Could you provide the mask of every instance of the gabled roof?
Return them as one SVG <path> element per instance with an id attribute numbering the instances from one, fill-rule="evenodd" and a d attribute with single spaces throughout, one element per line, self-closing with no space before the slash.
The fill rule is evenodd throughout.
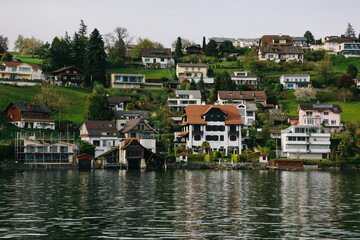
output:
<path id="1" fill-rule="evenodd" d="M 138 125 L 138 124 L 142 122 L 147 125 L 150 129 L 156 133 L 156 129 L 155 131 L 144 119 L 138 117 L 138 118 L 133 119 L 128 122 L 119 132 L 123 133 L 127 133 L 128 132 Z"/>
<path id="2" fill-rule="evenodd" d="M 91 136 L 105 136 L 107 135 L 102 135 L 102 132 L 112 132 L 114 137 L 119 135 L 117 130 L 116 125 L 113 121 L 99 120 L 87 120 L 83 123 L 88 131 L 90 137 Z"/>
<path id="3" fill-rule="evenodd" d="M 131 101 L 131 97 L 129 96 L 110 96 L 109 98 L 108 96 L 108 101 L 110 105 L 113 105 L 124 102 L 129 102 Z"/>
<path id="4" fill-rule="evenodd" d="M 44 104 L 38 103 L 33 103 L 17 102 L 13 102 L 8 105 L 8 107 L 3 111 L 6 111 L 13 105 L 17 107 L 21 112 L 25 112 L 42 113 L 51 113 L 51 112 Z M 34 105 L 36 107 L 34 111 L 33 108 Z M 30 109 L 26 106 L 31 106 L 31 108 Z M 39 110 L 37 110 L 37 107 L 39 107 Z"/>
<path id="5" fill-rule="evenodd" d="M 302 54 L 304 53 L 303 50 L 301 46 L 260 46 L 259 49 L 260 52 L 263 53 L 271 53 L 288 54 Z"/>
<path id="6" fill-rule="evenodd" d="M 334 38 L 324 41 L 327 42 L 343 43 L 347 43 L 356 42 L 358 39 L 356 37 L 340 38 L 342 37 L 338 38 Z"/>
<path id="7" fill-rule="evenodd" d="M 22 62 L 3 62 L 3 65 L 10 67 L 16 67 L 22 64 L 27 64 L 35 68 L 40 69 L 42 69 L 36 64 L 34 64 Z"/>
<path id="8" fill-rule="evenodd" d="M 204 125 L 208 123 L 205 120 L 202 116 L 211 109 L 218 109 L 222 111 L 223 113 L 227 115 L 227 120 L 225 120 L 225 124 L 230 125 L 234 125 L 243 124 L 239 113 L 238 109 L 231 105 L 204 105 L 206 106 L 200 105 L 188 105 L 185 109 L 185 114 L 187 117 L 189 125 L 190 124 L 202 124 Z"/>
<path id="9" fill-rule="evenodd" d="M 293 39 L 293 41 L 306 41 L 308 40 L 304 37 L 292 37 Z"/>
<path id="10" fill-rule="evenodd" d="M 58 73 L 63 71 L 71 69 L 75 69 L 83 74 L 84 74 L 84 71 L 81 70 L 73 66 L 67 66 L 69 67 L 64 67 L 56 70 L 51 73 L 53 74 L 54 73 Z"/>
<path id="11" fill-rule="evenodd" d="M 149 119 L 149 112 L 147 111 L 115 111 L 115 119 L 121 119 L 126 117 L 127 116 L 133 116 L 137 117 L 140 116 L 145 119 Z"/>
<path id="12" fill-rule="evenodd" d="M 234 72 L 230 74 L 230 77 L 233 78 L 257 78 L 257 76 L 252 74 L 248 72 L 238 71 L 239 72 Z M 238 75 L 240 73 L 246 73 L 246 76 Z"/>
<path id="13" fill-rule="evenodd" d="M 293 40 L 291 36 L 287 35 L 263 35 L 261 39 L 261 44 L 265 42 L 270 45 L 284 45 L 288 44 L 292 45 L 293 44 Z M 273 43 L 273 40 L 287 40 L 287 42 L 285 43 Z"/>
<path id="14" fill-rule="evenodd" d="M 178 63 L 177 66 L 180 67 L 195 67 L 206 68 L 207 66 L 207 64 L 202 64 L 186 63 Z"/>
<path id="15" fill-rule="evenodd" d="M 240 100 L 266 100 L 267 98 L 265 91 L 218 91 L 219 98 L 222 99 L 227 100 L 225 99 Z"/>
<path id="16" fill-rule="evenodd" d="M 170 48 L 144 48 L 142 49 L 141 50 L 141 56 L 144 57 L 161 58 L 170 58 L 172 57 L 171 50 Z"/>
<path id="17" fill-rule="evenodd" d="M 202 95 L 201 97 L 201 91 L 199 90 L 176 90 L 175 93 L 177 95 L 192 95 L 193 97 L 194 98 L 201 99 Z"/>
<path id="18" fill-rule="evenodd" d="M 341 107 L 341 105 L 337 104 L 299 104 L 297 112 L 298 114 L 300 110 L 305 110 L 303 111 L 310 110 L 314 110 L 320 112 L 322 112 L 328 110 L 334 113 L 342 113 L 343 111 Z"/>

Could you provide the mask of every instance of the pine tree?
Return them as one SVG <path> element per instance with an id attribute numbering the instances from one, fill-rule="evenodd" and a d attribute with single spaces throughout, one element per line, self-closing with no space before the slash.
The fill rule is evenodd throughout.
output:
<path id="1" fill-rule="evenodd" d="M 203 76 L 202 73 L 200 79 L 197 84 L 197 89 L 200 90 L 204 90 L 205 86 L 204 79 L 203 81 Z"/>
<path id="2" fill-rule="evenodd" d="M 206 47 L 206 55 L 212 57 L 217 57 L 218 53 L 217 47 L 217 43 L 214 40 L 210 40 Z"/>
<path id="3" fill-rule="evenodd" d="M 51 69 L 54 70 L 65 67 L 66 66 L 70 66 L 72 62 L 71 55 L 71 51 L 68 40 L 62 39 L 57 38 L 59 37 L 55 37 L 52 42 L 51 46 L 49 50 L 50 54 L 50 61 Z"/>
<path id="4" fill-rule="evenodd" d="M 206 41 L 205 36 L 203 36 L 202 49 L 205 53 L 206 51 Z"/>
<path id="5" fill-rule="evenodd" d="M 106 96 L 106 92 L 102 84 L 96 84 L 94 87 L 92 94 L 89 95 L 87 101 L 87 107 L 85 115 L 85 120 L 112 120 L 114 116 L 114 114 L 108 102 L 108 100 Z"/>
<path id="6" fill-rule="evenodd" d="M 306 31 L 304 35 L 304 39 L 305 37 L 308 45 L 316 43 L 315 42 L 315 40 L 313 35 L 310 31 Z"/>
<path id="7" fill-rule="evenodd" d="M 106 54 L 104 48 L 104 43 L 100 34 L 96 27 L 91 34 L 88 42 L 86 55 L 85 60 L 85 82 L 87 86 L 91 86 L 95 81 L 100 83 L 105 86 L 107 85 L 105 73 L 106 71 Z"/>
<path id="8" fill-rule="evenodd" d="M 178 36 L 177 40 L 174 53 L 174 57 L 175 59 L 179 58 L 183 56 L 182 48 L 182 44 L 180 36 L 179 38 Z"/>
<path id="9" fill-rule="evenodd" d="M 350 23 L 348 23 L 347 28 L 345 32 L 345 37 L 355 37 L 355 33 L 354 29 Z"/>
<path id="10" fill-rule="evenodd" d="M 82 70 L 86 69 L 85 68 L 85 62 L 86 50 L 88 39 L 86 35 L 87 31 L 87 27 L 81 19 L 80 26 L 78 32 L 75 32 L 72 44 L 72 55 L 73 65 L 78 68 Z"/>

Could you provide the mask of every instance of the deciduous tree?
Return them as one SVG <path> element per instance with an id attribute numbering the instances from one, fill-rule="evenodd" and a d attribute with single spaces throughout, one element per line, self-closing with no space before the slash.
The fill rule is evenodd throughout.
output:
<path id="1" fill-rule="evenodd" d="M 79 148 L 79 154 L 90 154 L 88 155 L 94 156 L 95 154 L 95 150 L 96 146 L 86 141 L 80 140 L 77 141 Z"/>
<path id="2" fill-rule="evenodd" d="M 47 106 L 51 111 L 56 112 L 62 111 L 64 109 L 68 106 L 68 102 L 66 98 L 61 94 L 55 90 L 53 86 L 47 84 L 43 84 L 41 87 L 41 91 L 35 95 L 33 97 L 33 101 L 37 103 L 41 103 Z"/>
<path id="3" fill-rule="evenodd" d="M 132 58 L 137 59 L 141 59 L 141 49 L 146 48 L 154 48 L 154 43 L 150 40 L 146 38 L 145 39 L 139 38 L 138 37 L 137 44 L 134 48 L 133 52 L 132 53 Z"/>
<path id="4" fill-rule="evenodd" d="M 310 101 L 316 99 L 317 90 L 313 88 L 299 88 L 295 90 L 294 94 L 297 100 L 304 101 Z"/>
<path id="5" fill-rule="evenodd" d="M 344 74 L 342 75 L 338 78 L 336 83 L 339 88 L 348 88 L 352 85 L 354 84 L 353 78 L 350 75 Z"/>
<path id="6" fill-rule="evenodd" d="M 349 75 L 353 78 L 357 78 L 356 77 L 358 73 L 358 70 L 356 66 L 352 64 L 349 64 L 347 68 L 347 71 L 346 71 L 348 75 Z"/>
<path id="7" fill-rule="evenodd" d="M 324 58 L 324 60 L 320 61 L 316 69 L 315 69 L 317 74 L 323 83 L 327 84 L 329 80 L 333 77 L 333 68 L 330 56 L 329 54 L 325 53 Z"/>
<path id="8" fill-rule="evenodd" d="M 87 105 L 85 115 L 85 119 L 88 120 L 112 120 L 114 117 L 114 113 L 109 104 L 108 101 L 104 87 L 102 84 L 95 84 L 93 91 L 88 97 L 87 101 Z"/>
<path id="9" fill-rule="evenodd" d="M 34 38 L 36 37 L 31 37 L 33 38 L 27 38 L 23 39 L 23 40 L 20 46 L 20 53 L 23 55 L 32 55 L 33 58 L 36 50 L 43 45 L 43 42 L 40 40 Z"/>
<path id="10" fill-rule="evenodd" d="M 353 93 L 349 90 L 343 90 L 338 93 L 338 98 L 342 100 L 341 101 L 345 102 L 343 103 L 349 102 L 351 101 L 353 97 Z"/>
<path id="11" fill-rule="evenodd" d="M 17 39 L 15 40 L 14 45 L 14 50 L 16 50 L 20 51 L 20 47 L 24 38 L 23 36 L 19 34 Z"/>
<path id="12" fill-rule="evenodd" d="M 2 35 L 0 35 L 0 45 L 3 49 L 8 50 L 8 42 L 9 44 L 8 38 Z"/>

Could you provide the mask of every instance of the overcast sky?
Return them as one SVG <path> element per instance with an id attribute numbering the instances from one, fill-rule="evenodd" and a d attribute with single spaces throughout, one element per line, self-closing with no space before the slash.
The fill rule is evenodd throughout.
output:
<path id="1" fill-rule="evenodd" d="M 23 0 L 9 1 L 1 0 L 1 15 L 2 21 L 0 34 L 9 38 L 10 51 L 13 47 L 13 44 L 19 33 L 25 37 L 34 37 L 50 43 L 55 36 L 63 36 L 67 30 L 71 37 L 79 27 L 80 20 L 83 19 L 88 28 L 88 34 L 96 27 L 102 35 L 112 31 L 115 27 L 119 26 L 127 28 L 130 35 L 134 37 L 134 44 L 138 37 L 147 38 L 160 42 L 166 47 L 170 47 L 172 42 L 179 36 L 201 44 L 203 35 L 207 38 L 214 37 L 229 37 L 236 38 L 259 37 L 266 34 L 287 34 L 293 36 L 303 36 L 306 30 L 310 30 L 316 39 L 323 38 L 328 35 L 339 35 L 345 32 L 348 22 L 354 27 L 357 37 L 360 30 L 360 0 L 303 0 L 299 1 L 285 0 L 180 0 L 100 0 Z"/>

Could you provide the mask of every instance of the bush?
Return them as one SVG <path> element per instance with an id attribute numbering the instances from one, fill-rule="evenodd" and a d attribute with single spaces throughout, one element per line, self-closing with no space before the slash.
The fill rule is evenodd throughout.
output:
<path id="1" fill-rule="evenodd" d="M 240 160 L 240 155 L 238 154 L 232 154 L 231 157 L 232 158 L 234 162 L 239 162 Z"/>
<path id="2" fill-rule="evenodd" d="M 211 162 L 212 160 L 210 155 L 205 155 L 205 162 Z"/>
<path id="3" fill-rule="evenodd" d="M 188 160 L 191 161 L 204 161 L 204 154 L 188 154 Z"/>

